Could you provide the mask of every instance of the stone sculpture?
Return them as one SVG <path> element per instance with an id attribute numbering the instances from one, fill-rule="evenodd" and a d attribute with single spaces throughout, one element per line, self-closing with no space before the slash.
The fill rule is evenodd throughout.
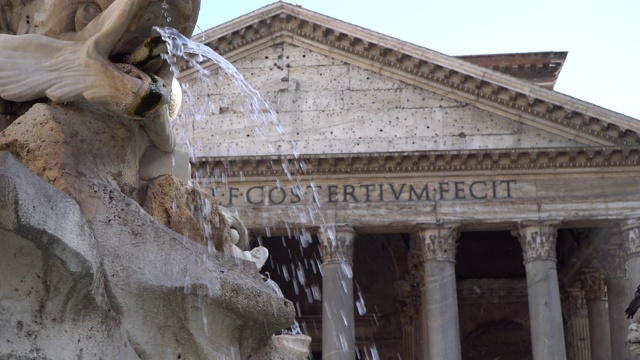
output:
<path id="1" fill-rule="evenodd" d="M 35 0 L 27 1 L 12 0 L 0 2 L 0 94 L 0 99 L 21 103 L 47 98 L 56 103 L 69 103 L 101 110 L 121 121 L 140 122 L 141 128 L 155 147 L 165 152 L 173 153 L 175 142 L 170 122 L 176 117 L 181 101 L 181 89 L 173 77 L 168 64 L 159 56 L 166 47 L 154 33 L 153 27 L 175 24 L 182 33 L 189 34 L 193 31 L 199 8 L 199 1 L 172 1 L 171 6 L 165 1 L 133 0 L 88 1 L 82 2 L 67 0 Z M 237 254 L 243 259 L 253 261 L 253 257 L 246 257 L 243 251 L 249 242 L 242 224 L 230 212 L 220 209 L 241 238 L 231 244 L 239 249 L 227 249 L 230 254 Z M 136 184 L 127 184 L 135 189 Z"/>
<path id="2" fill-rule="evenodd" d="M 176 157 L 171 122 L 178 109 L 180 93 L 166 64 L 159 57 L 164 45 L 153 35 L 152 26 L 170 25 L 188 36 L 193 30 L 199 8 L 199 0 L 0 0 L 0 271 L 0 332 L 3 340 L 0 358 L 123 358 L 130 359 L 185 358 L 190 359 L 219 358 L 286 359 L 303 358 L 305 344 L 288 353 L 288 343 L 304 343 L 309 339 L 270 340 L 274 332 L 293 324 L 293 307 L 269 286 L 252 265 L 229 256 L 246 259 L 261 267 L 267 255 L 261 250 L 244 251 L 248 243 L 246 230 L 234 215 L 218 205 L 217 201 L 170 174 L 148 168 L 151 159 Z"/>
<path id="3" fill-rule="evenodd" d="M 629 333 L 627 337 L 627 341 L 629 344 L 629 350 L 634 359 L 640 358 L 640 324 L 635 321 L 628 327 Z"/>
<path id="4" fill-rule="evenodd" d="M 200 3 L 189 1 L 173 1 L 171 7 L 162 5 L 167 2 L 142 0 L 91 1 L 81 2 L 69 0 L 26 0 L 2 1 L 0 11 L 0 49 L 0 98 L 15 102 L 31 101 L 46 97 L 57 103 L 76 102 L 85 102 L 119 116 L 142 121 L 145 130 L 155 145 L 162 150 L 172 152 L 174 141 L 169 122 L 177 113 L 177 108 L 170 109 L 171 96 L 179 97 L 179 87 L 171 87 L 173 79 L 168 67 L 161 59 L 154 58 L 153 48 L 144 40 L 152 37 L 152 26 L 167 26 L 169 17 L 174 24 L 180 24 L 178 30 L 189 34 L 193 31 Z"/>

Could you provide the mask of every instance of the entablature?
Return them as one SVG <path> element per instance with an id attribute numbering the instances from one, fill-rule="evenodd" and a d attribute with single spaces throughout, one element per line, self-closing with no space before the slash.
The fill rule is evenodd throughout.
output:
<path id="1" fill-rule="evenodd" d="M 221 172 L 228 178 L 304 176 L 389 173 L 448 173 L 502 171 L 550 171 L 578 169 L 617 168 L 637 168 L 640 172 L 640 147 L 584 147 L 580 148 L 505 149 L 500 149 L 469 151 L 433 151 L 385 153 L 328 154 L 302 155 L 297 158 L 290 156 L 213 157 L 200 157 L 193 167 L 194 172 L 208 173 Z"/>

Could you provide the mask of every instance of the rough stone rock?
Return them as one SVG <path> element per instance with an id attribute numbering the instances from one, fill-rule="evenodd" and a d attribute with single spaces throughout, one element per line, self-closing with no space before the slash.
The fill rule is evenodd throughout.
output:
<path id="1" fill-rule="evenodd" d="M 161 223 L 186 237 L 206 245 L 210 242 L 217 251 L 225 251 L 231 255 L 230 227 L 240 235 L 236 245 L 243 250 L 249 245 L 247 231 L 236 216 L 220 206 L 215 198 L 169 175 L 164 175 L 147 182 L 139 179 L 138 165 L 147 148 L 152 146 L 139 123 L 78 107 L 65 107 L 53 104 L 35 104 L 27 113 L 16 120 L 0 134 L 0 150 L 10 151 L 26 168 L 78 201 L 80 188 L 85 186 L 83 179 L 96 179 L 106 183 L 140 203 Z"/>
<path id="2" fill-rule="evenodd" d="M 179 31 L 191 34 L 201 1 L 108 0 L 83 4 L 70 0 L 15 0 L 0 5 L 0 145 L 0 359 L 162 359 L 221 359 L 225 358 L 288 359 L 300 357 L 299 350 L 275 343 L 272 334 L 293 324 L 294 307 L 265 281 L 252 264 L 215 251 L 247 246 L 246 230 L 233 215 L 223 210 L 214 199 L 167 175 L 148 183 L 140 179 L 140 162 L 149 145 L 170 153 L 175 145 L 169 118 L 176 114 L 177 94 L 170 94 L 167 84 L 172 78 L 166 63 L 148 51 L 143 64 L 126 61 L 151 35 L 153 25 L 164 25 L 164 18 L 173 17 Z M 143 209 L 142 202 L 156 218 Z"/>
<path id="3" fill-rule="evenodd" d="M 138 175 L 138 163 L 149 142 L 139 124 L 79 107 L 65 108 L 59 105 L 35 104 L 27 113 L 16 120 L 0 134 L 0 150 L 10 151 L 17 159 L 34 173 L 64 192 L 73 197 L 76 192 L 75 185 L 78 179 L 87 178 L 100 179 L 112 185 L 131 197 L 135 197 L 141 185 Z"/>
<path id="4" fill-rule="evenodd" d="M 192 35 L 200 6 L 200 0 L 105 0 L 80 3 L 76 0 L 13 0 L 1 2 L 0 10 L 0 80 L 0 98 L 17 103 L 49 99 L 57 103 L 75 102 L 118 116 L 141 121 L 153 143 L 163 151 L 171 152 L 175 144 L 170 122 L 175 114 L 175 102 L 179 101 L 180 94 L 172 94 L 171 84 L 173 77 L 168 64 L 147 47 L 145 40 L 156 36 L 154 28 L 167 26 L 167 19 L 173 19 L 171 26 L 186 36 Z M 145 52 L 146 56 L 141 58 L 138 50 Z"/>
<path id="5" fill-rule="evenodd" d="M 0 154 L 0 285 L 0 358 L 57 359 L 80 358 L 143 359 L 175 358 L 192 359 L 223 358 L 292 359 L 296 357 L 277 353 L 272 338 L 273 333 L 292 324 L 294 313 L 291 303 L 275 294 L 251 264 L 214 252 L 167 229 L 147 213 L 134 201 L 105 181 L 85 178 L 77 184 L 75 201 L 36 176 L 5 152 Z"/>
<path id="6" fill-rule="evenodd" d="M 294 359 L 306 359 L 309 354 L 309 348 L 312 338 L 306 335 L 299 334 L 297 335 L 280 335 L 272 337 L 275 349 L 274 353 L 286 358 Z"/>
<path id="7" fill-rule="evenodd" d="M 95 357 L 99 354 L 108 354 L 116 358 L 136 358 L 132 347 L 127 345 L 127 335 L 119 325 L 120 321 L 111 308 L 104 277 L 100 264 L 99 245 L 76 202 L 23 167 L 8 153 L 0 151 L 0 300 L 0 358 L 42 359 Z"/>
<path id="8" fill-rule="evenodd" d="M 627 341 L 629 344 L 629 350 L 634 358 L 640 358 L 640 325 L 635 318 L 634 322 L 628 327 L 629 333 L 627 337 Z"/>
<path id="9" fill-rule="evenodd" d="M 203 245 L 207 246 L 211 244 L 217 251 L 230 251 L 224 244 L 230 245 L 231 241 L 226 218 L 221 212 L 216 199 L 196 189 L 181 182 L 174 175 L 163 175 L 151 181 L 147 187 L 143 204 L 144 209 L 156 219 L 174 231 Z"/>

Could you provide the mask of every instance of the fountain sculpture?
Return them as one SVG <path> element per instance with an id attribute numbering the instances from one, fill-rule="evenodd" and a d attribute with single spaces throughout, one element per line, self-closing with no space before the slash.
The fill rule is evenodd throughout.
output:
<path id="1" fill-rule="evenodd" d="M 640 318 L 636 316 L 632 316 L 632 321 L 628 328 L 627 342 L 629 345 L 629 350 L 633 359 L 640 359 Z"/>
<path id="2" fill-rule="evenodd" d="M 248 244 L 246 229 L 231 213 L 218 205 L 215 199 L 186 184 L 188 168 L 173 149 L 174 141 L 170 123 L 180 107 L 180 89 L 162 58 L 163 42 L 153 35 L 153 26 L 171 26 L 187 36 L 192 33 L 199 9 L 199 0 L 0 0 L 0 225 L 0 358 L 41 359 L 99 358 L 122 359 L 305 359 L 307 349 L 297 343 L 301 336 L 272 336 L 294 322 L 293 306 L 264 281 L 257 269 L 266 258 L 265 248 L 245 251 Z"/>

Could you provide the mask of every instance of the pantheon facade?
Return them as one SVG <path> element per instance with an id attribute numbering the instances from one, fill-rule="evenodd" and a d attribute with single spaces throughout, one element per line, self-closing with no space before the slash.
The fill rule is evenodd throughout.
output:
<path id="1" fill-rule="evenodd" d="M 640 280 L 640 121 L 553 91 L 567 53 L 551 52 L 452 57 L 282 2 L 277 2 L 207 31 L 195 38 L 226 58 L 263 97 L 265 104 L 242 91 L 217 63 L 201 62 L 205 75 L 191 68 L 180 75 L 188 94 L 178 131 L 193 144 L 193 179 L 239 215 L 255 240 L 272 253 L 262 272 L 279 285 L 286 297 L 295 303 L 300 331 L 312 336 L 313 359 L 537 359 L 630 359 L 624 310 Z"/>

